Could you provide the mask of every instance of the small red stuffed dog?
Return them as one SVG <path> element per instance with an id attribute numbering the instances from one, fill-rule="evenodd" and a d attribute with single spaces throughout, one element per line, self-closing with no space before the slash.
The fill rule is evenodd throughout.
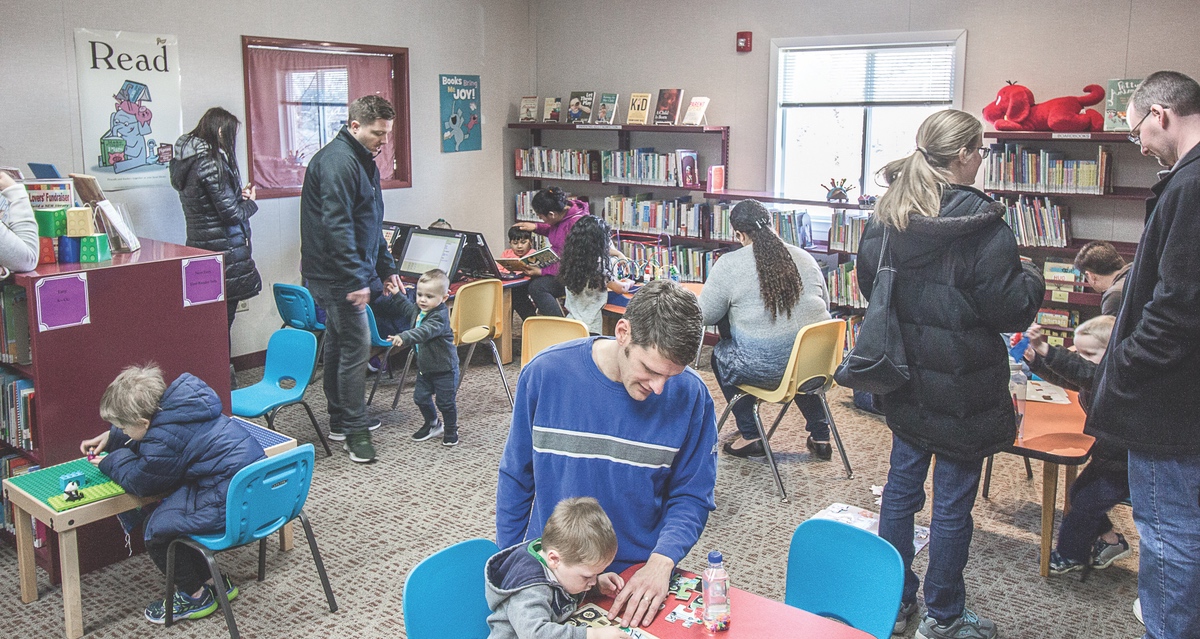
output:
<path id="1" fill-rule="evenodd" d="M 1103 116 L 1099 111 L 1083 108 L 1102 102 L 1105 98 L 1105 89 L 1099 85 L 1091 84 L 1084 87 L 1085 96 L 1070 96 L 1054 98 L 1041 103 L 1035 103 L 1033 93 L 1026 87 L 1008 80 L 1008 85 L 999 90 L 995 101 L 983 108 L 983 117 L 999 131 L 1041 131 L 1074 132 L 1099 131 L 1103 129 Z"/>

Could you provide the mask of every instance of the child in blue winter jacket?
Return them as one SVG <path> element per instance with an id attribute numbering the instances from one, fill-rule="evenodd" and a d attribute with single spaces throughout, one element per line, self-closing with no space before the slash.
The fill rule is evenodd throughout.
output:
<path id="1" fill-rule="evenodd" d="M 161 571 L 166 572 L 168 543 L 182 535 L 219 533 L 225 529 L 226 495 L 230 481 L 239 470 L 265 457 L 262 447 L 252 435 L 222 414 L 222 402 L 215 392 L 200 379 L 186 372 L 167 387 L 160 369 L 153 364 L 125 368 L 107 388 L 100 403 L 100 417 L 113 425 L 109 431 L 81 443 L 81 452 L 108 452 L 107 456 L 93 458 L 100 470 L 130 493 L 141 497 L 168 493 L 145 522 L 144 538 L 147 552 Z M 172 599 L 174 619 L 198 619 L 213 613 L 218 606 L 206 563 L 200 554 L 185 546 L 175 548 L 175 593 Z M 156 600 L 147 606 L 144 617 L 152 623 L 165 623 L 165 600 Z M 227 578 L 222 585 L 231 601 L 239 592 Z"/>

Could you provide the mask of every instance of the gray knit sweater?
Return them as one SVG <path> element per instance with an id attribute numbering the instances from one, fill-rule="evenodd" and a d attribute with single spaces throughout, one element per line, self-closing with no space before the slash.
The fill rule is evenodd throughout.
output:
<path id="1" fill-rule="evenodd" d="M 7 201 L 8 205 L 0 223 L 0 277 L 6 277 L 9 272 L 24 272 L 34 270 L 37 266 L 40 249 L 37 223 L 30 204 L 27 192 L 23 184 L 16 184 L 0 192 Z"/>
<path id="2" fill-rule="evenodd" d="M 830 318 L 826 282 L 816 260 L 802 249 L 785 244 L 798 268 L 803 286 L 801 297 L 794 307 L 790 318 L 783 314 L 773 320 L 766 309 L 761 295 L 752 247 L 742 248 L 721 256 L 715 263 L 706 281 L 699 299 L 706 325 L 714 325 L 727 316 L 730 324 L 730 338 L 721 340 L 714 348 L 714 353 L 725 377 L 732 383 L 748 383 L 756 386 L 771 387 L 778 384 L 783 375 L 796 335 L 804 326 Z"/>

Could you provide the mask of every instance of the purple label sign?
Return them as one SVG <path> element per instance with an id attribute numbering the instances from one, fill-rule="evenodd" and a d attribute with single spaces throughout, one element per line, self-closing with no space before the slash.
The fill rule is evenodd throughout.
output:
<path id="1" fill-rule="evenodd" d="M 197 258 L 190 258 L 182 260 L 183 292 L 183 303 L 185 307 L 221 301 L 225 300 L 224 291 L 223 254 Z"/>
<path id="2" fill-rule="evenodd" d="M 35 283 L 35 297 L 39 332 L 81 325 L 90 323 L 90 309 L 87 276 L 85 272 L 67 275 L 43 278 Z"/>

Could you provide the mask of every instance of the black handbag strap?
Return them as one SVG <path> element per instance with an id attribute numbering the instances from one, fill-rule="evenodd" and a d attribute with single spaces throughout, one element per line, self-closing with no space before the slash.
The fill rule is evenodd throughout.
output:
<path id="1" fill-rule="evenodd" d="M 881 243 L 880 256 L 877 267 L 877 274 L 884 270 L 890 270 L 894 272 L 894 269 L 891 263 L 891 254 L 888 250 L 888 243 L 889 237 L 888 226 L 884 224 L 883 237 Z"/>

